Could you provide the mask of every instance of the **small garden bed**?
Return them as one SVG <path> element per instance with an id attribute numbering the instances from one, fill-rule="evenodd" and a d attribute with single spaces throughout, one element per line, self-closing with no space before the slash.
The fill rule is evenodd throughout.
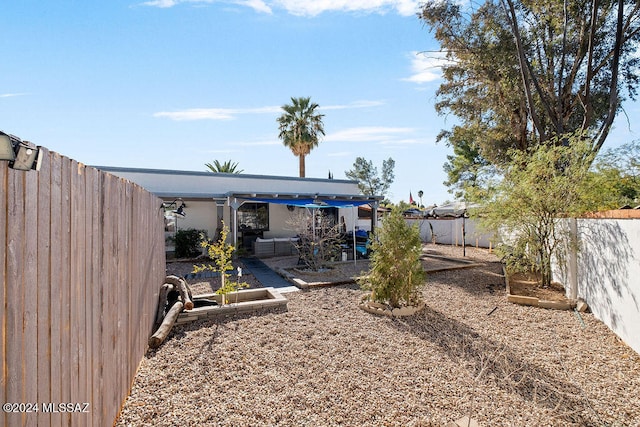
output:
<path id="1" fill-rule="evenodd" d="M 540 280 L 535 274 L 527 273 L 505 273 L 505 279 L 508 301 L 517 304 L 559 310 L 570 310 L 577 308 L 581 311 L 586 311 L 587 307 L 583 302 L 573 301 L 566 297 L 565 289 L 563 285 L 557 282 L 552 282 L 550 286 L 546 287 L 542 286 Z"/>
<path id="2" fill-rule="evenodd" d="M 274 288 L 259 288 L 242 290 L 226 294 L 226 298 L 227 304 L 222 305 L 222 299 L 223 295 L 213 293 L 198 295 L 194 295 L 193 300 L 196 306 L 191 310 L 181 312 L 175 324 L 182 324 L 217 316 L 249 312 L 256 312 L 265 309 L 281 308 L 286 309 L 287 303 L 287 299 Z"/>

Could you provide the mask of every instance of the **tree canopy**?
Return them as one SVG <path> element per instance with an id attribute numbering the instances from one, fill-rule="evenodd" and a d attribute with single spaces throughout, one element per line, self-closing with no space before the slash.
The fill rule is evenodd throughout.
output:
<path id="1" fill-rule="evenodd" d="M 215 159 L 214 162 L 205 164 L 209 171 L 215 173 L 228 173 L 239 174 L 243 172 L 243 170 L 238 169 L 238 163 L 230 160 L 226 161 L 223 163 Z"/>
<path id="2" fill-rule="evenodd" d="M 579 134 L 589 143 L 592 155 L 600 150 L 608 134 L 614 119 L 626 97 L 634 99 L 640 79 L 637 51 L 640 40 L 640 3 L 635 0 L 567 0 L 563 2 L 522 0 L 487 0 L 477 7 L 471 5 L 464 7 L 456 0 L 444 0 L 424 4 L 420 17 L 433 32 L 448 60 L 443 69 L 445 82 L 438 88 L 436 110 L 442 114 L 450 113 L 460 118 L 460 123 L 438 137 L 454 147 L 454 157 L 448 161 L 449 184 L 476 180 L 486 164 L 501 165 L 508 161 L 513 150 L 525 151 L 540 144 L 567 144 L 568 140 L 557 136 Z"/>
<path id="3" fill-rule="evenodd" d="M 293 154 L 299 158 L 299 177 L 305 177 L 306 173 L 305 157 L 319 144 L 319 137 L 325 135 L 322 118 L 325 116 L 316 112 L 319 105 L 311 102 L 310 97 L 303 97 L 297 98 L 291 97 L 291 104 L 286 104 L 281 107 L 284 112 L 277 120 L 279 127 L 279 137 L 285 146 L 291 150 Z"/>
<path id="4" fill-rule="evenodd" d="M 364 195 L 375 196 L 381 196 L 384 198 L 395 178 L 394 172 L 395 162 L 392 158 L 383 161 L 381 174 L 378 173 L 378 169 L 374 166 L 372 161 L 368 161 L 362 157 L 357 157 L 351 170 L 345 171 L 345 176 L 350 179 L 357 181 L 359 189 Z"/>
<path id="5" fill-rule="evenodd" d="M 624 206 L 635 207 L 640 205 L 640 140 L 635 140 L 615 148 L 607 149 L 600 154 L 593 165 L 585 191 L 591 210 L 616 209 Z"/>

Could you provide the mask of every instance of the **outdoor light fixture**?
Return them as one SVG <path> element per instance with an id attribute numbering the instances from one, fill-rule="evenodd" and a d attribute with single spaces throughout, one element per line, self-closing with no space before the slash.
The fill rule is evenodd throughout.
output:
<path id="1" fill-rule="evenodd" d="M 168 208 L 172 206 L 177 207 L 177 209 L 170 212 L 174 214 L 174 215 L 182 217 L 186 217 L 186 213 L 184 211 L 185 207 L 186 209 L 186 204 L 183 202 L 181 198 L 179 198 L 169 203 L 163 203 L 161 207 Z M 178 206 L 177 205 L 178 200 L 181 204 L 182 205 Z"/>
<path id="2" fill-rule="evenodd" d="M 17 137 L 0 131 L 0 160 L 4 160 L 9 161 L 9 167 L 18 170 L 28 171 L 29 170 L 39 170 L 42 160 L 39 147 L 29 141 L 24 141 Z"/>
<path id="3" fill-rule="evenodd" d="M 186 206 L 183 201 L 182 204 L 176 209 L 178 210 L 173 211 L 173 213 L 182 217 L 186 217 L 186 214 L 184 213 L 184 209 Z"/>

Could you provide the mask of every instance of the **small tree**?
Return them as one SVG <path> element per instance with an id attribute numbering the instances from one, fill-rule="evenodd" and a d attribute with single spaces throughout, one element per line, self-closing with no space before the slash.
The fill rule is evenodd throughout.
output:
<path id="1" fill-rule="evenodd" d="M 372 245 L 371 268 L 368 277 L 361 282 L 363 288 L 371 291 L 371 299 L 376 302 L 386 304 L 394 308 L 404 305 L 416 305 L 419 300 L 418 287 L 424 283 L 426 276 L 420 258 L 422 251 L 422 244 L 417 224 L 409 226 L 402 216 L 401 210 L 395 208 L 384 220 L 381 227 L 376 230 Z"/>
<path id="2" fill-rule="evenodd" d="M 567 135 L 571 142 L 567 145 L 560 145 L 556 139 L 549 145 L 541 145 L 529 152 L 513 151 L 513 156 L 503 180 L 497 184 L 495 194 L 482 206 L 480 218 L 482 224 L 504 238 L 498 248 L 505 257 L 506 266 L 513 271 L 526 270 L 540 274 L 542 286 L 550 286 L 552 276 L 552 257 L 561 257 L 560 249 L 568 238 L 559 220 L 564 217 L 584 211 L 584 188 L 591 159 L 588 144 L 579 142 L 579 136 Z"/>
<path id="3" fill-rule="evenodd" d="M 221 285 L 216 294 L 222 295 L 223 304 L 225 303 L 227 294 L 249 286 L 246 282 L 239 283 L 239 280 L 235 282 L 231 281 L 229 271 L 233 270 L 233 266 L 232 259 L 235 247 L 226 242 L 229 230 L 224 223 L 218 241 L 214 243 L 209 241 L 204 240 L 201 244 L 207 251 L 209 258 L 214 261 L 214 265 L 210 264 L 194 265 L 193 273 L 205 271 L 212 271 L 220 273 L 221 281 Z"/>
<path id="4" fill-rule="evenodd" d="M 340 225 L 335 223 L 332 218 L 322 213 L 322 209 L 311 209 L 312 213 L 311 218 L 304 210 L 298 210 L 292 214 L 287 223 L 298 235 L 299 239 L 296 245 L 301 262 L 308 268 L 314 271 L 318 271 L 327 265 L 327 263 L 332 257 L 336 257 L 340 252 Z"/>
<path id="5" fill-rule="evenodd" d="M 345 171 L 345 176 L 349 179 L 358 181 L 359 190 L 365 195 L 385 196 L 394 180 L 395 176 L 394 173 L 395 161 L 391 158 L 383 161 L 381 174 L 379 174 L 378 169 L 374 166 L 372 161 L 368 161 L 362 157 L 357 157 L 351 170 Z"/>

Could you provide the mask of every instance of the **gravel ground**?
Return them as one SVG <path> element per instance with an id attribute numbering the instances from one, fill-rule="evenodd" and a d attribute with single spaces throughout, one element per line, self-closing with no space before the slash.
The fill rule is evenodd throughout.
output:
<path id="1" fill-rule="evenodd" d="M 147 352 L 116 425 L 120 426 L 443 426 L 468 414 L 484 426 L 640 426 L 640 357 L 590 314 L 582 314 L 585 328 L 573 312 L 548 310 L 511 304 L 505 300 L 500 266 L 487 251 L 467 249 L 468 257 L 485 263 L 480 267 L 431 273 L 423 290 L 427 308 L 412 316 L 396 320 L 369 314 L 356 307 L 362 292 L 354 285 L 317 288 L 312 290 L 288 293 L 288 311 L 197 322 L 176 328 L 159 349 Z M 442 255 L 460 255 L 461 248 L 433 247 Z"/>

